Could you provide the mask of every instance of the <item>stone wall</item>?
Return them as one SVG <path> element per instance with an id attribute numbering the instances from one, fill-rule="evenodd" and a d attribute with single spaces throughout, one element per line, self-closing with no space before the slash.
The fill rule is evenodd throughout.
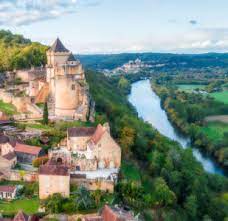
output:
<path id="1" fill-rule="evenodd" d="M 106 192 L 113 193 L 114 191 L 114 182 L 109 180 L 101 179 L 90 179 L 73 177 L 73 175 L 70 180 L 70 183 L 79 186 L 83 186 L 89 190 L 93 190 L 92 191 L 99 189 Z"/>
<path id="2" fill-rule="evenodd" d="M 6 175 L 6 179 L 12 181 L 20 181 L 22 180 L 28 182 L 37 182 L 38 180 L 38 173 L 36 172 L 27 171 L 19 170 L 12 170 Z"/>
<path id="3" fill-rule="evenodd" d="M 40 199 L 44 199 L 51 195 L 55 193 L 59 193 L 63 196 L 65 197 L 69 197 L 70 193 L 70 176 L 66 176 L 48 175 L 41 175 L 40 173 L 39 178 L 39 197 Z"/>

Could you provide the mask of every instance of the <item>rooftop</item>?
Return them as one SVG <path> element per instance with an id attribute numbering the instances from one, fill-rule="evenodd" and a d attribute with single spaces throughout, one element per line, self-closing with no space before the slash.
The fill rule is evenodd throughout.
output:
<path id="1" fill-rule="evenodd" d="M 12 186 L 5 185 L 1 186 L 0 187 L 0 192 L 5 192 L 12 193 L 16 190 L 16 186 Z"/>
<path id="2" fill-rule="evenodd" d="M 67 167 L 63 165 L 51 164 L 53 163 L 49 161 L 44 165 L 40 166 L 39 170 L 39 174 L 43 175 L 47 175 L 64 176 L 69 176 L 69 174 L 68 167 Z"/>
<path id="3" fill-rule="evenodd" d="M 24 213 L 25 212 L 19 211 L 14 218 L 13 221 L 28 221 L 29 220 L 29 216 Z"/>
<path id="4" fill-rule="evenodd" d="M 18 152 L 24 153 L 32 155 L 38 155 L 42 149 L 41 147 L 35 146 L 30 146 L 25 144 L 17 143 L 16 142 L 15 151 Z"/>
<path id="5" fill-rule="evenodd" d="M 69 52 L 69 50 L 65 48 L 65 47 L 62 43 L 59 38 L 57 38 L 53 45 L 50 47 L 49 51 L 56 52 Z"/>
<path id="6" fill-rule="evenodd" d="M 91 127 L 77 127 L 75 128 L 68 128 L 68 136 L 71 137 L 80 137 L 87 136 L 91 136 L 95 133 L 96 129 L 97 128 Z"/>
<path id="7" fill-rule="evenodd" d="M 104 127 L 103 127 L 100 123 L 97 127 L 95 132 L 91 138 L 91 141 L 96 144 L 98 143 L 102 136 L 105 132 L 106 131 Z"/>

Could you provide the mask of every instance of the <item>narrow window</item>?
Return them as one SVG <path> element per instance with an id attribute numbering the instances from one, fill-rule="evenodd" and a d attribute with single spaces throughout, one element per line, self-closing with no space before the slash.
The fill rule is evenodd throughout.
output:
<path id="1" fill-rule="evenodd" d="M 74 90 L 75 90 L 75 86 L 76 85 L 72 84 L 71 89 Z"/>

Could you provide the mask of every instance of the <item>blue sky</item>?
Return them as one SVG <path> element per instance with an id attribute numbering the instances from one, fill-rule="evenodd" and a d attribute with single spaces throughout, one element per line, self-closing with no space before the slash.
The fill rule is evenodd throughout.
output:
<path id="1" fill-rule="evenodd" d="M 164 52 L 187 53 L 196 53 L 216 51 L 217 52 L 228 52 L 228 0 L 0 0 L 0 24 L 1 28 L 8 29 L 16 33 L 22 34 L 35 41 L 40 41 L 46 44 L 51 44 L 57 36 L 61 38 L 65 45 L 75 53 L 108 53 L 131 52 Z"/>

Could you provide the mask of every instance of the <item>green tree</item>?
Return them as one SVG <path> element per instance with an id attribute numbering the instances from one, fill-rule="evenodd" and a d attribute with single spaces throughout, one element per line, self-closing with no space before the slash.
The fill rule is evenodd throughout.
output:
<path id="1" fill-rule="evenodd" d="M 184 202 L 184 207 L 186 211 L 188 216 L 189 216 L 190 220 L 195 220 L 197 216 L 197 199 L 195 195 L 191 195 L 189 196 L 188 196 L 185 203 Z"/>
<path id="2" fill-rule="evenodd" d="M 79 187 L 77 191 L 74 193 L 75 201 L 76 206 L 78 210 L 85 210 L 93 208 L 95 205 L 94 200 L 90 193 L 86 188 L 82 186 L 83 187 Z"/>
<path id="3" fill-rule="evenodd" d="M 130 152 L 130 150 L 134 143 L 135 137 L 135 130 L 133 128 L 127 127 L 125 127 L 121 130 L 119 142 L 122 148 L 123 153 L 125 154 L 129 154 Z"/>
<path id="4" fill-rule="evenodd" d="M 176 196 L 175 196 L 174 192 L 171 191 L 163 178 L 157 178 L 154 185 L 155 187 L 155 197 L 156 203 L 155 201 L 156 206 L 160 207 L 165 206 L 170 206 L 174 204 L 176 200 Z"/>
<path id="5" fill-rule="evenodd" d="M 48 110 L 48 106 L 46 101 L 44 105 L 43 116 L 43 124 L 47 125 L 48 123 L 48 115 L 49 117 Z"/>

